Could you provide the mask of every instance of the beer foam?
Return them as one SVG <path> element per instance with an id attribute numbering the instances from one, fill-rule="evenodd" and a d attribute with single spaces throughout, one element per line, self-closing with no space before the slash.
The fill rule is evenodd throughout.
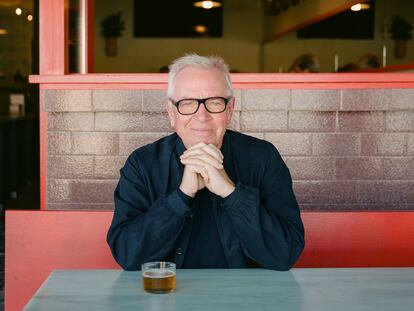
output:
<path id="1" fill-rule="evenodd" d="M 161 269 L 163 270 L 157 269 L 151 269 L 146 271 L 141 274 L 145 277 L 150 278 L 165 278 L 175 276 L 175 272 L 171 270 L 167 269 Z"/>

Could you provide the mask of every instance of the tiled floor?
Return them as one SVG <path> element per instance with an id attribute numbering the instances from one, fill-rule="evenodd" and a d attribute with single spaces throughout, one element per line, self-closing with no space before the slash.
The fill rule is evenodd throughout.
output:
<path id="1" fill-rule="evenodd" d="M 4 311 L 4 255 L 5 251 L 4 244 L 4 232 L 5 224 L 4 209 L 39 209 L 39 184 L 34 185 L 20 190 L 17 199 L 7 201 L 2 209 L 0 207 L 0 311 Z"/>

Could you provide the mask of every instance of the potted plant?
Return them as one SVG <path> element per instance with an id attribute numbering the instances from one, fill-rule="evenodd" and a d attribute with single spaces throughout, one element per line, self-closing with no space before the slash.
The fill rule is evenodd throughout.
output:
<path id="1" fill-rule="evenodd" d="M 105 39 L 105 49 L 106 55 L 112 57 L 117 55 L 117 38 L 122 36 L 122 33 L 125 29 L 125 23 L 122 19 L 121 12 L 116 13 L 118 14 L 111 14 L 101 22 L 102 34 Z"/>
<path id="2" fill-rule="evenodd" d="M 391 35 L 391 38 L 395 40 L 395 58 L 402 58 L 406 56 L 406 42 L 412 38 L 412 33 L 411 35 L 412 28 L 411 24 L 403 17 L 399 16 L 394 16 L 391 20 L 389 31 Z"/>

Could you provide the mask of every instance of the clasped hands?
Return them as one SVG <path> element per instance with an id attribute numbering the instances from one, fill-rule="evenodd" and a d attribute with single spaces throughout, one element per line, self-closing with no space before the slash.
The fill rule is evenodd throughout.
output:
<path id="1" fill-rule="evenodd" d="M 180 157 L 181 162 L 184 166 L 184 170 L 182 180 L 180 186 L 180 190 L 190 197 L 194 197 L 197 191 L 206 187 L 212 192 L 223 198 L 231 194 L 236 187 L 225 171 L 223 165 L 223 161 L 224 157 L 219 149 L 212 144 L 198 143 L 185 151 Z"/>

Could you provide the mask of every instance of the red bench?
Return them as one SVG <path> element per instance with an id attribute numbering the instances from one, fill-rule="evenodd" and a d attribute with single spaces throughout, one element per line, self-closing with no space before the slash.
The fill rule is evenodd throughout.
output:
<path id="1" fill-rule="evenodd" d="M 112 218 L 112 212 L 71 211 L 6 211 L 5 296 L 5 311 L 21 310 L 53 269 L 115 269 L 119 267 L 113 259 L 105 240 L 108 227 Z M 414 212 L 306 212 L 302 214 L 306 233 L 306 246 L 304 252 L 294 267 L 414 267 Z"/>

